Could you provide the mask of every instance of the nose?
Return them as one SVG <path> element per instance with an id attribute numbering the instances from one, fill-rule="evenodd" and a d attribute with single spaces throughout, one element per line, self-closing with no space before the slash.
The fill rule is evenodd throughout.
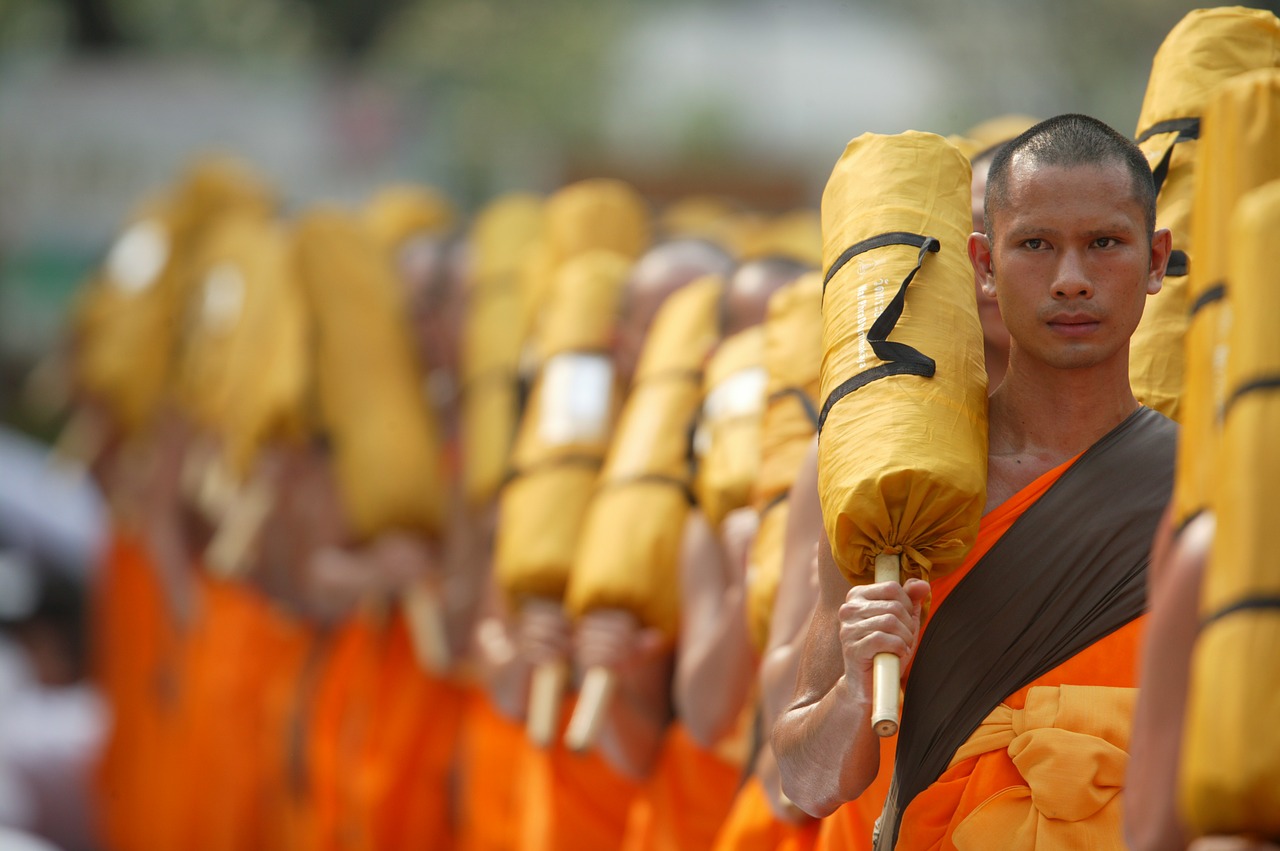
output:
<path id="1" fill-rule="evenodd" d="M 1058 299 L 1091 298 L 1093 293 L 1093 286 L 1081 252 L 1070 250 L 1062 253 L 1057 266 L 1053 286 L 1054 297 Z"/>

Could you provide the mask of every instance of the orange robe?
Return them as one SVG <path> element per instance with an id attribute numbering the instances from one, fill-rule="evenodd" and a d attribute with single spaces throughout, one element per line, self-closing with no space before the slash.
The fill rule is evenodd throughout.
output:
<path id="1" fill-rule="evenodd" d="M 620 848 L 624 840 L 629 810 L 640 784 L 619 774 L 595 751 L 577 755 L 564 747 L 561 740 L 576 701 L 566 699 L 556 744 L 548 749 L 539 748 L 526 740 L 518 758 L 520 851 L 597 851 Z"/>
<path id="2" fill-rule="evenodd" d="M 742 768 L 727 762 L 695 742 L 681 723 L 676 722 L 668 729 L 654 773 L 644 785 L 634 804 L 624 851 L 702 851 L 711 847 L 731 807 L 742 777 Z"/>
<path id="3" fill-rule="evenodd" d="M 453 840 L 452 771 L 467 691 L 458 684 L 425 675 L 414 658 L 406 626 L 397 615 L 384 625 L 365 615 L 354 617 L 339 633 L 324 672 L 311 729 L 309 754 L 312 783 L 315 849 L 373 849 L 410 847 L 451 848 Z"/>
<path id="4" fill-rule="evenodd" d="M 112 712 L 111 726 L 94 780 L 105 846 L 114 851 L 144 851 L 163 847 L 163 822 L 172 808 L 166 796 L 175 788 L 166 771 L 166 732 L 172 716 L 170 703 L 177 633 L 168 612 L 156 570 L 143 540 L 117 523 L 103 561 L 101 577 L 94 596 L 97 674 Z"/>
<path id="5" fill-rule="evenodd" d="M 521 724 L 503 715 L 481 689 L 475 689 L 466 714 L 460 757 L 459 822 L 458 851 L 517 851 L 519 840 L 516 819 L 518 804 L 517 772 L 513 768 L 514 756 L 523 752 L 527 735 Z"/>
<path id="6" fill-rule="evenodd" d="M 1049 726 L 1049 738 L 1042 745 L 1031 739 L 1017 765 L 1011 754 L 1017 747 L 997 747 L 954 761 L 941 777 L 909 803 L 903 813 L 897 849 L 954 849 L 958 838 L 965 847 L 981 847 L 981 843 L 990 841 L 997 823 L 965 822 L 981 807 L 985 816 L 1000 819 L 999 835 L 1009 839 L 1005 829 L 1020 823 L 1021 830 L 1035 832 L 1037 817 L 1030 803 L 1031 792 L 1020 768 L 1031 772 L 1050 750 L 1082 753 L 1086 765 L 1071 764 L 1066 773 L 1073 781 L 1087 779 L 1078 772 L 1098 772 L 1085 801 L 1072 803 L 1073 809 L 1106 807 L 1103 820 L 1114 818 L 1114 838 L 1120 841 L 1119 800 L 1114 800 L 1123 778 L 1123 750 L 1092 735 L 1085 736 Z M 1049 687 L 1035 694 L 1032 702 L 1042 704 L 1045 697 L 1057 708 L 1059 700 L 1058 686 L 1079 684 L 1124 689 L 1136 688 L 1136 660 L 1146 619 L 1143 615 L 1006 698 L 997 714 L 1015 715 L 1027 707 L 1033 688 Z M 952 589 L 1027 508 L 1042 496 L 1075 459 L 1046 473 L 983 518 L 977 543 L 960 570 L 932 584 L 934 610 L 941 608 Z M 1099 725 L 1124 726 L 1124 713 L 1106 713 L 1110 717 L 1094 719 Z M 1093 744 L 1087 752 L 1077 746 L 1086 738 L 1102 743 L 1098 762 L 1090 762 L 1095 755 Z M 1082 716 L 1098 715 L 1098 699 L 1086 698 Z M 1054 744 L 1066 736 L 1080 736 L 1080 740 L 1063 748 Z M 1068 694 L 1062 691 L 1061 712 L 1070 712 Z M 1062 813 L 1066 823 L 1081 813 Z M 987 721 L 974 737 L 991 730 Z M 1035 705 L 1029 711 L 1044 714 Z M 1103 825 L 1104 833 L 1113 826 Z"/>
<path id="7" fill-rule="evenodd" d="M 752 775 L 739 791 L 713 846 L 714 851 L 809 851 L 815 847 L 820 823 L 814 820 L 804 824 L 795 824 L 778 819 L 769 804 L 763 785 L 757 776 Z"/>

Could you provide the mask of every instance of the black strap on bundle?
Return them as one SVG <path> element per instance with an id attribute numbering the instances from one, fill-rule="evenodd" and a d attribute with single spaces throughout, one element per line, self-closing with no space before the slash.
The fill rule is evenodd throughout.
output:
<path id="1" fill-rule="evenodd" d="M 1170 253 L 1166 268 L 1166 276 L 1178 277 L 1188 275 L 1189 271 L 1189 258 L 1185 251 L 1174 249 Z"/>
<path id="2" fill-rule="evenodd" d="M 802 389 L 797 387 L 787 387 L 770 394 L 767 401 L 771 403 L 782 399 L 788 396 L 793 396 L 799 401 L 808 417 L 816 429 L 819 424 L 819 413 L 814 403 Z"/>
<path id="3" fill-rule="evenodd" d="M 826 273 L 823 284 L 824 294 L 827 283 L 849 260 L 864 252 L 891 245 L 909 245 L 920 249 L 916 264 L 905 277 L 896 294 L 866 332 L 866 339 L 876 356 L 885 363 L 871 368 L 847 380 L 835 388 L 825 401 L 817 423 L 819 433 L 835 403 L 856 390 L 876 380 L 890 376 L 903 374 L 933 377 L 937 362 L 910 346 L 888 340 L 904 310 L 907 288 L 923 264 L 925 257 L 940 250 L 938 238 L 906 232 L 889 232 L 857 243 L 844 251 Z"/>
<path id="4" fill-rule="evenodd" d="M 638 484 L 650 484 L 671 487 L 681 491 L 689 505 L 696 505 L 696 499 L 689 482 L 676 476 L 658 473 L 641 473 L 602 482 L 599 486 L 599 491 Z"/>
<path id="5" fill-rule="evenodd" d="M 1218 620 L 1243 611 L 1271 610 L 1280 611 L 1280 596 L 1256 596 L 1247 598 L 1228 605 L 1209 615 L 1201 621 L 1201 630 Z"/>
<path id="6" fill-rule="evenodd" d="M 1226 296 L 1226 287 L 1225 283 L 1218 283 L 1204 290 L 1194 301 L 1188 311 L 1188 319 L 1193 318 L 1202 310 L 1215 302 L 1223 300 Z"/>
<path id="7" fill-rule="evenodd" d="M 1148 128 L 1139 135 L 1136 141 L 1138 145 L 1154 136 L 1175 131 L 1177 135 L 1153 170 L 1153 177 L 1157 197 L 1168 174 L 1171 157 L 1174 149 L 1179 143 L 1198 139 L 1200 131 L 1200 118 L 1183 118 L 1160 122 Z"/>
<path id="8" fill-rule="evenodd" d="M 1244 397 L 1259 392 L 1280 389 L 1280 374 L 1273 374 L 1258 377 L 1243 383 L 1234 389 L 1224 405 L 1223 414 L 1224 419 L 1230 412 L 1235 404 Z"/>

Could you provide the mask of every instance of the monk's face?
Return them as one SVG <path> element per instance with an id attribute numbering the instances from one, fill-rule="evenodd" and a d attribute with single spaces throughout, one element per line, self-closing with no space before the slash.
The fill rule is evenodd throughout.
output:
<path id="1" fill-rule="evenodd" d="M 1122 359 L 1127 369 L 1128 341 L 1139 322 L 1147 294 L 1158 293 L 1169 248 L 1168 231 L 1149 237 L 1142 208 L 1134 196 L 1130 175 L 1121 164 L 1066 166 L 1041 165 L 1021 154 L 1011 162 L 1005 203 L 992 212 L 993 235 L 972 237 L 969 251 L 984 291 L 997 298 L 1015 350 L 1057 370 L 1092 367 Z"/>

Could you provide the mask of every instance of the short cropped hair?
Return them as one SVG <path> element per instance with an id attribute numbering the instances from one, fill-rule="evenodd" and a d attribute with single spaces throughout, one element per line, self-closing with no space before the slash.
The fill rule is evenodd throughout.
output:
<path id="1" fill-rule="evenodd" d="M 1030 128 L 997 151 L 990 167 L 984 201 L 984 226 L 988 235 L 995 234 L 992 226 L 993 212 L 1007 204 L 1010 166 L 1015 156 L 1025 154 L 1039 165 L 1070 167 L 1093 165 L 1119 164 L 1129 171 L 1134 198 L 1142 209 L 1149 238 L 1154 235 L 1156 216 L 1156 190 L 1150 166 L 1142 151 L 1128 138 L 1101 121 L 1081 114 L 1064 114 L 1044 121 Z"/>

